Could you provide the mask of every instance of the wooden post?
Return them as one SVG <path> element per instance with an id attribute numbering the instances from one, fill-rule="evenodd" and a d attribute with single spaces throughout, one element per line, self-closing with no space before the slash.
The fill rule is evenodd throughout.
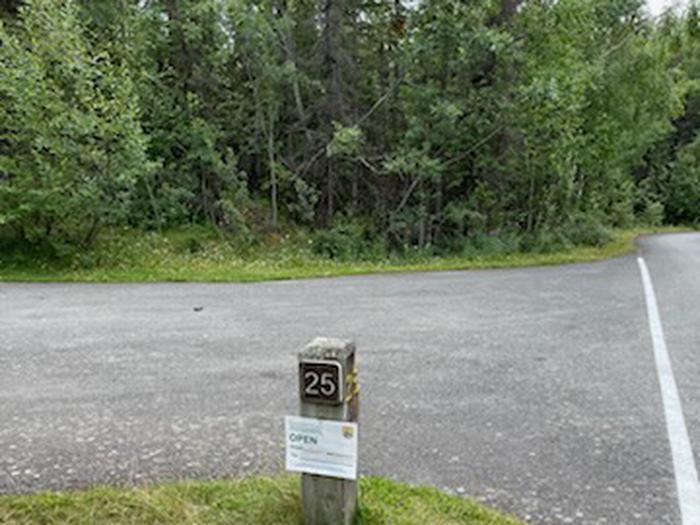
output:
<path id="1" fill-rule="evenodd" d="M 357 422 L 359 409 L 359 387 L 355 365 L 355 346 L 353 342 L 329 338 L 316 338 L 298 354 L 300 377 L 300 394 L 301 402 L 300 415 L 304 417 L 342 421 Z M 304 473 L 301 481 L 302 503 L 305 525 L 352 525 L 357 512 L 358 498 L 358 490 L 357 481 L 336 478 Z"/>

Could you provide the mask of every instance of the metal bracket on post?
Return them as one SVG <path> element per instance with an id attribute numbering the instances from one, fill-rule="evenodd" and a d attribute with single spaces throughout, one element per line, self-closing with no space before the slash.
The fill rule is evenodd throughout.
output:
<path id="1" fill-rule="evenodd" d="M 299 368 L 300 412 L 301 417 L 323 420 L 357 423 L 359 413 L 359 386 L 355 361 L 355 346 L 353 342 L 329 338 L 316 338 L 298 353 Z M 357 512 L 358 498 L 358 488 L 356 479 L 346 479 L 308 473 L 303 473 L 301 483 L 303 512 L 306 525 L 352 525 Z M 353 425 L 343 429 L 343 433 L 352 432 Z"/>

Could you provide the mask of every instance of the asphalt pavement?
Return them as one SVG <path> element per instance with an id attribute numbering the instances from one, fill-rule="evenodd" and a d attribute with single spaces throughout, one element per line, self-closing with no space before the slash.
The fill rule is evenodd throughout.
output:
<path id="1" fill-rule="evenodd" d="M 361 473 L 439 487 L 452 493 L 476 498 L 535 524 L 681 525 L 674 470 L 637 257 L 641 255 L 649 266 L 695 462 L 700 450 L 700 233 L 652 236 L 639 241 L 639 254 L 591 264 L 506 270 L 399 274 L 247 284 L 0 284 L 0 494 L 196 478 L 234 477 L 283 471 L 283 415 L 297 413 L 296 351 L 318 335 L 353 339 L 357 344 L 361 385 Z"/>

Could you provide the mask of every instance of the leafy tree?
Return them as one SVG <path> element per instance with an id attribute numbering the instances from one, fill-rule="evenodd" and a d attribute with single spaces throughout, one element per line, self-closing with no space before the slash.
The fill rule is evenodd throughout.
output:
<path id="1" fill-rule="evenodd" d="M 700 220 L 698 153 L 700 126 L 698 7 L 694 4 L 683 17 L 669 13 L 656 21 L 645 14 L 642 0 L 428 0 L 113 0 L 14 0 L 0 4 L 2 76 L 0 86 L 0 223 L 24 238 L 72 245 L 89 244 L 103 224 L 127 224 L 148 230 L 204 221 L 231 232 L 274 231 L 288 226 L 329 230 L 316 235 L 324 252 L 352 257 L 383 252 L 382 244 L 396 249 L 465 250 L 495 242 L 509 249 L 603 242 L 608 228 L 641 222 L 691 222 Z"/>
<path id="2" fill-rule="evenodd" d="M 0 25 L 0 131 L 0 224 L 12 229 L 21 237 L 32 242 L 49 242 L 55 247 L 92 244 L 101 226 L 126 222 L 133 189 L 138 180 L 148 173 L 149 165 L 145 153 L 147 141 L 140 127 L 138 104 L 129 72 L 113 63 L 108 54 L 91 51 L 77 16 L 75 4 L 71 1 L 31 0 L 20 11 L 20 18 L 16 32 Z"/>

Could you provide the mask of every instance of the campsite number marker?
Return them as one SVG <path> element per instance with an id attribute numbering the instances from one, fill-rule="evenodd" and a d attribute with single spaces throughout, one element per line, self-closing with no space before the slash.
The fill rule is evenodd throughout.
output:
<path id="1" fill-rule="evenodd" d="M 316 338 L 298 353 L 300 416 L 289 416 L 285 419 L 286 441 L 286 464 L 288 470 L 302 472 L 301 487 L 301 497 L 305 525 L 352 525 L 357 512 L 358 492 L 357 488 L 359 387 L 355 359 L 355 345 L 350 341 L 327 338 Z"/>

